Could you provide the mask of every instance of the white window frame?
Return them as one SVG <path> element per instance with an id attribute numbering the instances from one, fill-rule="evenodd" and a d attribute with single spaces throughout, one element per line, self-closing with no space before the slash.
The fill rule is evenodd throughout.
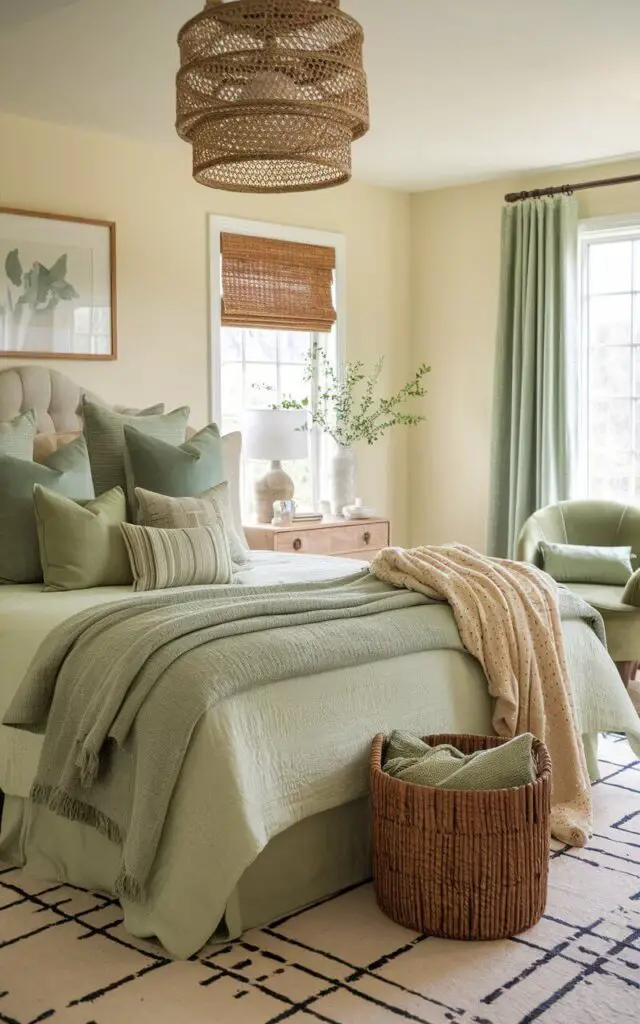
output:
<path id="1" fill-rule="evenodd" d="M 209 415 L 212 421 L 221 415 L 221 346 L 222 276 L 221 235 L 226 232 L 292 242 L 330 247 L 334 249 L 336 262 L 334 276 L 336 300 L 336 321 L 334 339 L 337 374 L 341 375 L 345 359 L 347 314 L 346 285 L 346 239 L 343 234 L 302 227 L 209 214 L 209 325 L 208 348 Z M 321 462 L 320 453 L 322 439 L 315 429 L 310 436 L 312 466 L 317 469 Z M 319 482 L 314 473 L 313 486 L 315 507 L 319 496 Z"/>
<path id="2" fill-rule="evenodd" d="M 580 401 L 578 431 L 579 429 L 578 463 L 576 476 L 573 489 L 576 496 L 585 497 L 589 496 L 589 394 L 588 390 L 589 374 L 589 348 L 588 337 L 589 325 L 584 316 L 585 308 L 585 297 L 588 292 L 587 284 L 588 262 L 586 256 L 589 244 L 597 241 L 640 240 L 640 213 L 604 216 L 581 220 L 578 229 L 578 333 L 580 349 L 579 372 L 579 394 L 588 396 L 586 401 Z"/>

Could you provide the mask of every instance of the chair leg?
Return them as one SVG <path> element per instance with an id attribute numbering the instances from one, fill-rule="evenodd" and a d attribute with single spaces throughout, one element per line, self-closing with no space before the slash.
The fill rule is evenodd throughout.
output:
<path id="1" fill-rule="evenodd" d="M 631 681 L 634 680 L 637 673 L 640 668 L 640 662 L 636 660 L 632 661 L 615 662 L 619 672 L 619 673 L 626 688 L 628 689 Z"/>

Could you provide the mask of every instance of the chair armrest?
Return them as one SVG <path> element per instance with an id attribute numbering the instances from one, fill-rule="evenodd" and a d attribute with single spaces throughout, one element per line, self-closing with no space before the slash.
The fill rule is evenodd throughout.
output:
<path id="1" fill-rule="evenodd" d="M 640 568 L 633 572 L 626 585 L 621 599 L 622 603 L 636 607 L 640 607 Z"/>

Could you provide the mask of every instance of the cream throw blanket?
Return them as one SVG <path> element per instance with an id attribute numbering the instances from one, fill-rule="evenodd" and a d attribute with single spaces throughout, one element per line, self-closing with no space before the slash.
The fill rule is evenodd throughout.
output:
<path id="1" fill-rule="evenodd" d="M 487 678 L 490 693 L 495 699 L 493 725 L 497 735 L 507 737 L 530 731 L 547 745 L 553 765 L 552 804 L 552 832 L 555 838 L 573 846 L 584 846 L 592 833 L 591 791 L 584 751 L 576 724 L 573 695 L 566 663 L 556 581 L 533 565 L 485 557 L 464 545 L 383 550 L 372 561 L 371 572 L 394 586 L 406 588 L 449 603 L 464 647 L 480 662 Z"/>

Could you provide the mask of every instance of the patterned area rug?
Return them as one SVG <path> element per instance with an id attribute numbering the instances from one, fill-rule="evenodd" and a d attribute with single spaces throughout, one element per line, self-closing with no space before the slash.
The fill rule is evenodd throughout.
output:
<path id="1" fill-rule="evenodd" d="M 538 927 L 510 941 L 471 944 L 426 938 L 395 925 L 378 911 L 370 885 L 363 885 L 245 936 L 227 948 L 208 948 L 188 962 L 171 962 L 155 944 L 135 941 L 123 929 L 118 904 L 99 894 L 29 879 L 17 869 L 0 867 L 0 1021 L 4 1024 L 176 1024 L 312 1024 L 313 1020 L 334 1024 L 498 1024 L 622 1022 L 640 1021 L 640 765 L 624 740 L 610 735 L 601 741 L 602 779 L 594 788 L 596 834 L 587 850 L 556 849 L 553 854 L 547 912 Z"/>

